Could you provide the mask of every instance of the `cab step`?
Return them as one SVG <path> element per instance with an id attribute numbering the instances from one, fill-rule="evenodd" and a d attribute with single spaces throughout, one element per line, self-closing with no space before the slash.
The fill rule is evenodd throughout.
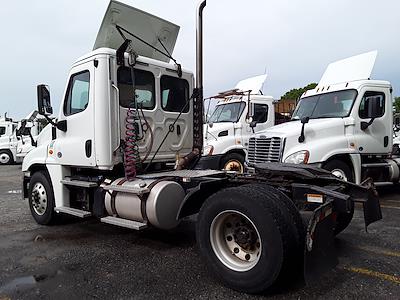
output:
<path id="1" fill-rule="evenodd" d="M 126 228 L 140 231 L 141 230 L 148 228 L 148 227 L 147 223 L 143 223 L 129 220 L 115 217 L 107 216 L 109 217 L 100 218 L 101 222 Z"/>
<path id="2" fill-rule="evenodd" d="M 92 213 L 90 212 L 72 208 L 68 207 L 57 207 L 53 210 L 58 213 L 62 213 L 74 216 L 81 218 L 87 218 L 92 216 Z"/>
<path id="3" fill-rule="evenodd" d="M 86 181 L 78 180 L 73 180 L 69 178 L 66 178 L 60 181 L 60 182 L 65 185 L 70 186 L 88 188 L 95 188 L 99 186 L 99 184 L 95 182 Z"/>

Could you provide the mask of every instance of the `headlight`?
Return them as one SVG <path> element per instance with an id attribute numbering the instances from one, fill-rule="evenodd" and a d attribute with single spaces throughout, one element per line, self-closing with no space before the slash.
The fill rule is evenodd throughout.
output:
<path id="1" fill-rule="evenodd" d="M 309 151 L 303 150 L 305 151 L 300 151 L 293 154 L 287 157 L 284 162 L 286 163 L 297 164 L 307 164 L 309 159 Z"/>
<path id="2" fill-rule="evenodd" d="M 213 154 L 214 148 L 212 145 L 208 145 L 204 147 L 203 151 L 203 155 L 206 156 L 211 156 Z"/>

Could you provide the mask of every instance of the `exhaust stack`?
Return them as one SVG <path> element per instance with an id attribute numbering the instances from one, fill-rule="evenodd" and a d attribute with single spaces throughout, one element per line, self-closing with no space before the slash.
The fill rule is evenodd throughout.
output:
<path id="1" fill-rule="evenodd" d="M 196 49 L 196 86 L 197 92 L 196 99 L 194 99 L 193 128 L 193 148 L 201 154 L 203 147 L 203 113 L 204 115 L 203 106 L 203 11 L 208 1 L 204 0 L 199 3 L 197 11 L 197 26 Z"/>
<path id="2" fill-rule="evenodd" d="M 202 0 L 199 4 L 197 11 L 197 26 L 196 49 L 196 87 L 194 93 L 195 97 L 193 99 L 193 149 L 191 153 L 184 157 L 180 159 L 177 166 L 177 170 L 181 170 L 186 169 L 192 165 L 201 155 L 203 150 L 203 117 L 204 113 L 203 106 L 203 11 L 206 6 L 206 0 Z"/>

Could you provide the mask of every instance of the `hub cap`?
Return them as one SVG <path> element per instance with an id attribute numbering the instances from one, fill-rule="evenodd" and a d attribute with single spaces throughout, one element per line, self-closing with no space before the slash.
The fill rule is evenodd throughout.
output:
<path id="1" fill-rule="evenodd" d="M 243 165 L 240 161 L 236 160 L 230 160 L 225 164 L 224 169 L 226 171 L 235 171 L 241 173 L 245 172 L 244 171 L 244 169 Z"/>
<path id="2" fill-rule="evenodd" d="M 331 171 L 332 174 L 337 177 L 344 181 L 348 181 L 348 179 L 344 171 L 340 169 L 335 169 Z"/>
<path id="3" fill-rule="evenodd" d="M 32 206 L 34 210 L 37 215 L 42 216 L 46 212 L 47 204 L 48 203 L 46 190 L 42 184 L 38 182 L 34 186 L 31 193 L 31 198 Z"/>
<path id="4" fill-rule="evenodd" d="M 8 164 L 10 162 L 10 158 L 9 154 L 5 153 L 1 153 L 3 154 L 0 154 L 0 163 L 3 164 Z"/>
<path id="5" fill-rule="evenodd" d="M 234 271 L 243 272 L 250 270 L 258 263 L 261 253 L 261 239 L 258 231 L 253 222 L 245 215 L 237 211 L 224 211 L 214 218 L 210 230 L 210 237 L 212 249 L 217 257 L 225 266 Z"/>

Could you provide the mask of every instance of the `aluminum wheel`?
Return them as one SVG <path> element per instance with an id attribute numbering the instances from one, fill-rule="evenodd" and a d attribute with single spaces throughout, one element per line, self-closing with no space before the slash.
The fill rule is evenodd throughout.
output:
<path id="1" fill-rule="evenodd" d="M 42 183 L 38 182 L 36 182 L 32 190 L 31 195 L 32 206 L 36 214 L 40 216 L 44 215 L 46 211 L 48 202 L 47 195 L 46 191 Z"/>
<path id="2" fill-rule="evenodd" d="M 10 162 L 11 158 L 9 154 L 7 153 L 1 153 L 0 156 L 0 163 L 3 164 L 8 164 Z"/>
<path id="3" fill-rule="evenodd" d="M 261 252 L 261 240 L 259 232 L 252 221 L 245 215 L 237 211 L 224 211 L 215 217 L 210 228 L 210 238 L 212 249 L 219 260 L 227 267 L 232 270 L 240 272 L 246 272 L 256 266 L 260 258 Z"/>
<path id="4" fill-rule="evenodd" d="M 340 179 L 344 181 L 348 181 L 348 179 L 344 171 L 340 169 L 335 169 L 331 171 L 332 174 Z"/>
<path id="5" fill-rule="evenodd" d="M 243 173 L 244 172 L 244 168 L 242 163 L 240 161 L 236 160 L 230 160 L 225 164 L 224 169 L 226 171 L 235 171 L 239 173 Z"/>

